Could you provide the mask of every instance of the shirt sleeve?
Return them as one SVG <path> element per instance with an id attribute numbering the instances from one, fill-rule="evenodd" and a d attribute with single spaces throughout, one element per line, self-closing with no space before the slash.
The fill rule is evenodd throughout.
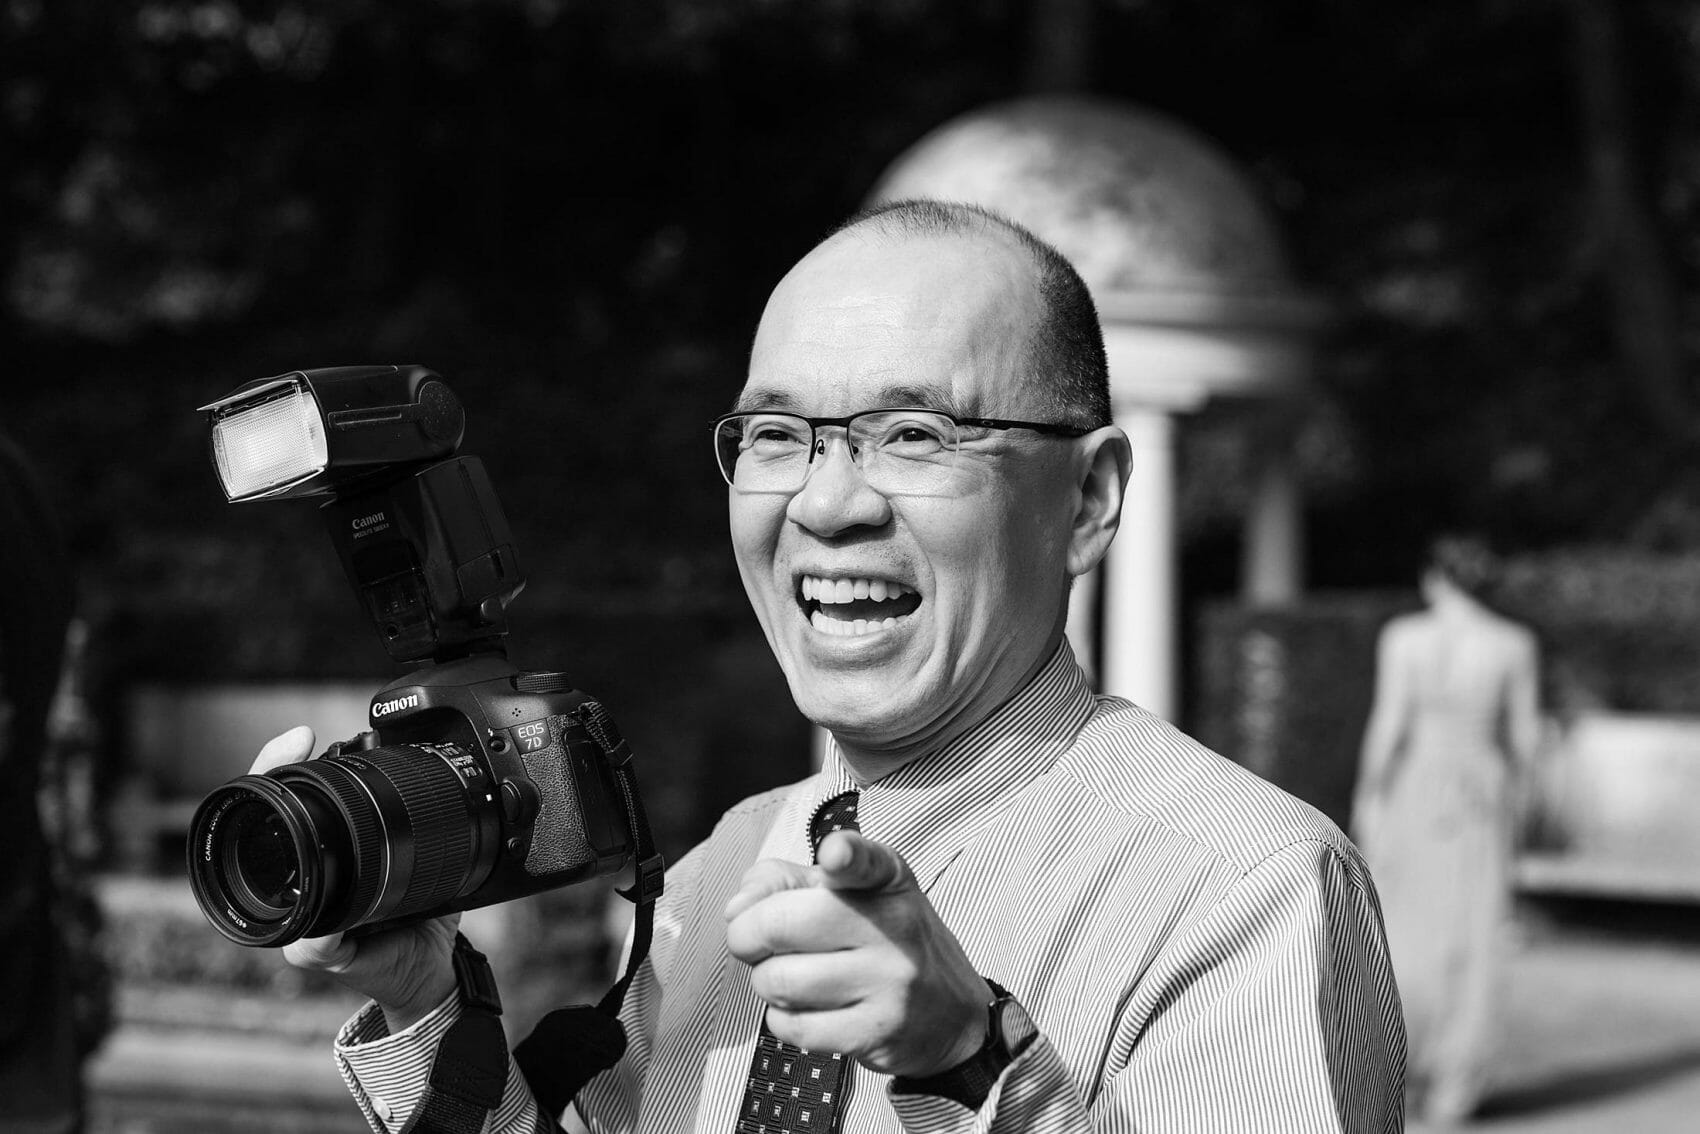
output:
<path id="1" fill-rule="evenodd" d="M 375 1134 L 397 1134 L 405 1125 L 423 1097 L 439 1044 L 449 1028 L 461 1017 L 461 1005 L 457 990 L 409 1028 L 391 1035 L 381 1009 L 370 1000 L 338 1033 L 333 1051 L 342 1077 Z M 540 1128 L 537 1104 L 510 1054 L 502 1102 L 486 1117 L 485 1134 L 532 1134 Z"/>
<path id="2" fill-rule="evenodd" d="M 1314 1134 L 1396 1134 L 1402 1123 L 1405 1036 L 1376 897 L 1361 862 L 1327 843 L 1307 841 L 1286 846 L 1243 875 L 1204 916 L 1163 951 L 1129 996 L 1102 1078 L 1087 1094 L 1043 1032 L 1005 1070 L 977 1114 L 945 1098 L 891 1094 L 894 1109 L 908 1134 L 1113 1134 L 1261 1130 Z"/>

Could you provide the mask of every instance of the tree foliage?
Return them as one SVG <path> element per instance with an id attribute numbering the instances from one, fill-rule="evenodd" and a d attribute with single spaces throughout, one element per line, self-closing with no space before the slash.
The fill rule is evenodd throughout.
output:
<path id="1" fill-rule="evenodd" d="M 1336 298 L 1342 315 L 1304 452 L 1313 500 L 1311 561 L 1322 584 L 1395 581 L 1432 527 L 1481 526 L 1512 547 L 1601 539 L 1677 548 L 1700 545 L 1700 476 L 1692 468 L 1700 177 L 1700 6 L 1696 0 L 1299 0 L 1274 6 L 1249 0 L 643 0 L 5 0 L 1 63 L 3 332 L 33 380 L 6 398 L 75 510 L 78 544 L 122 580 L 164 576 L 188 536 L 252 549 L 260 520 L 228 518 L 210 498 L 192 406 L 242 379 L 304 365 L 416 357 L 452 375 L 541 576 L 574 591 L 735 596 L 701 425 L 735 390 L 749 333 L 769 286 L 811 241 L 848 212 L 901 149 L 956 113 L 1037 87 L 1076 87 L 1166 110 L 1215 137 L 1252 172 L 1282 216 L 1302 278 Z M 1231 453 L 1201 429 L 1188 445 L 1187 532 L 1197 555 L 1216 559 L 1236 514 Z"/>

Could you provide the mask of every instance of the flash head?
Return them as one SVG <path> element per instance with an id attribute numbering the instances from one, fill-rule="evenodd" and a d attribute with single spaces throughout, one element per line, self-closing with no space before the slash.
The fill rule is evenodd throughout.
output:
<path id="1" fill-rule="evenodd" d="M 299 371 L 251 382 L 199 409 L 208 414 L 213 461 L 227 499 L 233 502 L 331 494 L 378 473 L 446 458 L 457 450 L 464 432 L 465 414 L 459 400 L 437 374 L 421 365 L 344 367 Z"/>

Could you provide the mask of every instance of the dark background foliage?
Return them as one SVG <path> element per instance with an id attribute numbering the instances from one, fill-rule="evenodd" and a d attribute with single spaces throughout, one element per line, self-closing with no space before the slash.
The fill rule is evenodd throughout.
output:
<path id="1" fill-rule="evenodd" d="M 722 493 L 709 462 L 705 424 L 733 395 L 766 291 L 811 242 L 850 211 L 902 149 L 961 111 L 1033 91 L 1073 88 L 1165 110 L 1213 137 L 1246 168 L 1282 218 L 1296 270 L 1341 313 L 1303 442 L 1311 580 L 1319 587 L 1404 587 L 1424 540 L 1441 527 L 1482 529 L 1513 553 L 1602 544 L 1661 556 L 1700 548 L 1700 475 L 1694 471 L 1697 211 L 1700 206 L 1700 4 L 1692 0 L 1291 0 L 863 0 L 5 0 L 0 48 L 1 337 L 8 365 L 0 422 L 38 457 L 64 513 L 112 680 L 373 676 L 383 660 L 348 596 L 309 505 L 226 508 L 209 474 L 197 406 L 244 380 L 306 366 L 372 361 L 424 361 L 449 377 L 470 410 L 467 449 L 484 457 L 508 508 L 532 582 L 514 611 L 521 662 L 564 666 L 609 696 L 643 750 L 691 750 L 673 787 L 707 804 L 774 776 L 745 754 L 801 745 L 803 733 L 745 607 L 724 542 Z M 1239 506 L 1233 442 L 1198 422 L 1183 436 L 1183 535 L 1188 609 L 1233 591 Z"/>

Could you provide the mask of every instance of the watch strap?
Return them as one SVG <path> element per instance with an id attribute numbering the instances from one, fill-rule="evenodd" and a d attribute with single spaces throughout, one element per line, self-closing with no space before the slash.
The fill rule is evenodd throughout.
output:
<path id="1" fill-rule="evenodd" d="M 892 1088 L 896 1093 L 932 1095 L 951 1099 L 971 1111 L 980 1110 L 1004 1071 L 1030 1044 L 1038 1032 L 1019 1004 L 999 985 L 987 978 L 993 997 L 987 1008 L 987 1035 L 982 1047 L 965 1061 L 934 1075 L 914 1078 L 902 1076 L 893 1078 Z"/>

